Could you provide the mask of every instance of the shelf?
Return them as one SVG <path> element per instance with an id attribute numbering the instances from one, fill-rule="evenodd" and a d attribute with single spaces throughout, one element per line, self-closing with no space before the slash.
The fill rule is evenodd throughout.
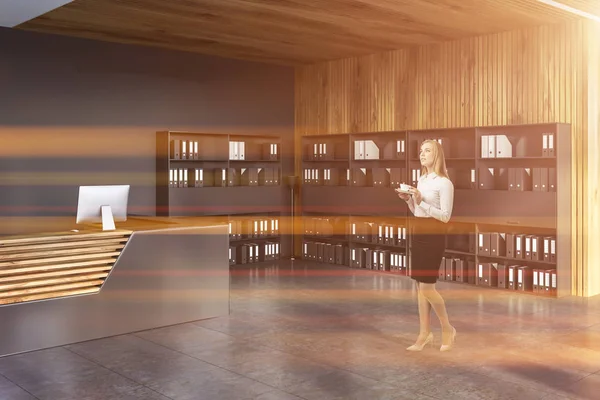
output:
<path id="1" fill-rule="evenodd" d="M 551 266 L 556 266 L 556 262 L 551 262 L 538 260 L 522 259 L 513 258 L 501 256 L 490 256 L 478 254 L 477 256 L 478 258 L 491 259 L 498 260 L 509 261 L 513 264 L 523 265 L 534 264 L 539 264 Z"/>
<path id="2" fill-rule="evenodd" d="M 382 158 L 378 159 L 353 159 L 350 161 L 355 162 L 368 162 L 366 163 L 373 162 L 404 162 L 407 160 L 404 158 Z"/>
<path id="3" fill-rule="evenodd" d="M 229 162 L 234 163 L 278 163 L 281 161 L 279 160 L 272 160 L 262 159 L 258 159 L 256 160 L 229 160 Z"/>
<path id="4" fill-rule="evenodd" d="M 222 163 L 226 163 L 229 161 L 226 159 L 169 159 L 170 162 L 187 162 L 191 163 L 196 162 L 209 162 Z"/>
<path id="5" fill-rule="evenodd" d="M 280 240 L 280 236 L 270 236 L 268 237 L 262 237 L 246 238 L 231 240 L 230 238 L 229 243 L 231 244 L 235 244 L 251 242 L 256 241 L 278 241 Z"/>
<path id="6" fill-rule="evenodd" d="M 509 161 L 507 162 L 516 161 L 524 161 L 537 160 L 552 161 L 556 161 L 556 157 L 547 157 L 535 156 L 532 156 L 528 157 L 504 157 L 506 158 L 492 157 L 487 158 L 479 157 L 476 159 L 479 161 Z"/>
<path id="7" fill-rule="evenodd" d="M 301 161 L 304 163 L 345 163 L 349 162 L 349 159 L 333 159 L 313 160 L 305 160 L 307 159 Z"/>
<path id="8" fill-rule="evenodd" d="M 460 255 L 469 256 L 475 257 L 476 255 L 474 253 L 461 251 L 457 250 L 447 249 L 446 248 L 445 253 L 452 254 Z"/>
<path id="9" fill-rule="evenodd" d="M 476 158 L 472 157 L 464 157 L 462 158 L 446 158 L 446 162 L 475 162 L 476 160 Z"/>
<path id="10" fill-rule="evenodd" d="M 453 158 L 447 157 L 445 158 L 446 162 L 454 162 L 452 161 L 461 162 L 465 162 L 469 161 L 473 162 L 477 161 L 475 157 L 461 157 Z M 418 159 L 411 159 L 408 161 L 413 162 L 420 162 L 420 160 Z"/>
<path id="11" fill-rule="evenodd" d="M 514 157 L 512 158 L 481 158 L 477 160 L 477 167 L 484 167 L 507 168 L 533 168 L 537 167 L 550 168 L 556 167 L 557 163 L 556 158 L 546 157 Z"/>
<path id="12" fill-rule="evenodd" d="M 324 237 L 320 236 L 308 235 L 304 234 L 302 239 L 315 242 L 348 242 L 348 238 L 330 237 Z"/>
<path id="13" fill-rule="evenodd" d="M 407 246 L 405 245 L 395 245 L 376 243 L 368 242 L 356 241 L 352 241 L 352 239 L 349 243 L 355 247 L 361 247 L 359 246 L 370 247 L 377 247 L 384 248 L 390 250 L 406 250 Z"/>

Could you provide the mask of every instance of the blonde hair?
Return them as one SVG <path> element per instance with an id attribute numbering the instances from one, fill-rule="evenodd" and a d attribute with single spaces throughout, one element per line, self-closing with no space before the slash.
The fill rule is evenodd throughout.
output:
<path id="1" fill-rule="evenodd" d="M 439 176 L 445 177 L 449 179 L 448 173 L 447 171 L 444 153 L 442 146 L 437 140 L 432 139 L 428 139 L 421 142 L 421 147 L 427 143 L 431 143 L 433 146 L 433 169 L 435 173 Z M 421 170 L 421 175 L 427 174 L 427 169 L 424 165 Z"/>

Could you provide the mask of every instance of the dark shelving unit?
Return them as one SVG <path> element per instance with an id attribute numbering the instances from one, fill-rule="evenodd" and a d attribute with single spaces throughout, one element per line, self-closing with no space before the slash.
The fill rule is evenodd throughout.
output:
<path id="1" fill-rule="evenodd" d="M 280 227 L 281 217 L 287 209 L 282 182 L 281 138 L 277 136 L 202 133 L 171 131 L 156 132 L 156 216 L 182 217 L 199 216 L 221 216 L 230 223 L 230 264 L 241 264 L 274 260 L 279 259 L 281 252 Z"/>
<path id="2" fill-rule="evenodd" d="M 446 251 L 440 267 L 440 280 L 536 294 L 562 297 L 571 294 L 571 156 L 570 125 L 557 123 L 542 124 L 362 133 L 310 136 L 302 137 L 302 184 L 301 191 L 303 219 L 310 219 L 319 214 L 329 217 L 342 217 L 349 221 L 336 243 L 343 248 L 343 265 L 410 275 L 410 236 L 412 215 L 403 201 L 392 190 L 401 183 L 415 184 L 420 173 L 419 146 L 426 139 L 438 140 L 444 149 L 448 171 L 455 188 L 453 215 L 448 227 Z M 369 221 L 379 235 L 379 227 L 390 222 L 404 225 L 406 229 L 405 246 L 395 246 L 373 240 L 356 239 L 351 230 L 355 221 Z M 337 143 L 336 154 L 348 154 L 346 158 L 334 162 L 312 154 L 324 142 Z M 303 256 L 308 259 L 326 262 L 310 254 L 326 241 L 322 236 L 304 234 Z M 515 248 L 519 239 L 531 252 L 535 241 L 536 253 L 520 256 L 507 254 L 507 247 Z M 406 256 L 405 268 L 396 268 L 390 260 L 395 254 Z M 324 180 L 322 170 L 337 167 L 335 180 Z M 485 244 L 495 246 L 494 254 L 486 252 Z M 374 257 L 384 257 L 383 262 L 373 264 Z"/>

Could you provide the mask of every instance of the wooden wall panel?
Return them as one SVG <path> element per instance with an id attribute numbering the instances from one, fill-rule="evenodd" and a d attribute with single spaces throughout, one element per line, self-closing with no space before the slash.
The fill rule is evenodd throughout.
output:
<path id="1" fill-rule="evenodd" d="M 572 227 L 573 295 L 585 295 L 600 293 L 600 250 L 592 245 L 592 236 L 597 236 L 600 226 L 597 219 L 585 220 L 587 213 L 598 215 L 599 202 L 597 185 L 598 167 L 598 138 L 588 128 L 588 59 L 587 38 L 598 38 L 596 25 L 581 20 L 565 24 L 536 27 L 360 57 L 339 60 L 298 68 L 296 78 L 296 136 L 389 130 L 441 128 L 553 122 L 572 123 L 572 157 L 574 164 L 572 179 L 575 189 L 572 196 L 573 212 Z M 587 281 L 586 277 L 596 279 L 597 285 Z"/>
<path id="2" fill-rule="evenodd" d="M 600 36 L 600 23 L 588 23 L 586 51 L 588 66 L 587 70 L 588 92 L 587 102 L 588 118 L 587 134 L 583 138 L 582 148 L 586 150 L 579 153 L 584 156 L 582 182 L 586 190 L 583 207 L 583 220 L 586 224 L 585 229 L 588 238 L 584 242 L 587 269 L 584 269 L 584 291 L 591 295 L 600 293 L 600 248 L 598 244 L 600 236 L 600 50 L 596 39 Z"/>

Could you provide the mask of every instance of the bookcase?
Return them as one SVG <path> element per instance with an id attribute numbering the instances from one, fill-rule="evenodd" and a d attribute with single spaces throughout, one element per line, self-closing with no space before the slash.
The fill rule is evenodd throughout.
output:
<path id="1" fill-rule="evenodd" d="M 279 259 L 281 252 L 280 220 L 285 210 L 282 183 L 281 138 L 277 136 L 204 133 L 169 131 L 156 132 L 156 214 L 160 216 L 179 217 L 200 216 L 221 217 L 229 222 L 230 232 L 229 264 L 245 264 Z"/>
<path id="2" fill-rule="evenodd" d="M 556 123 L 540 124 L 342 134 L 303 137 L 301 194 L 303 227 L 302 256 L 309 260 L 409 275 L 411 267 L 410 248 L 413 217 L 406 205 L 393 190 L 401 183 L 416 185 L 420 174 L 419 147 L 425 139 L 435 139 L 443 146 L 449 176 L 455 188 L 454 206 L 446 237 L 446 251 L 439 270 L 439 280 L 544 296 L 565 296 L 571 294 L 571 150 L 570 125 Z"/>

